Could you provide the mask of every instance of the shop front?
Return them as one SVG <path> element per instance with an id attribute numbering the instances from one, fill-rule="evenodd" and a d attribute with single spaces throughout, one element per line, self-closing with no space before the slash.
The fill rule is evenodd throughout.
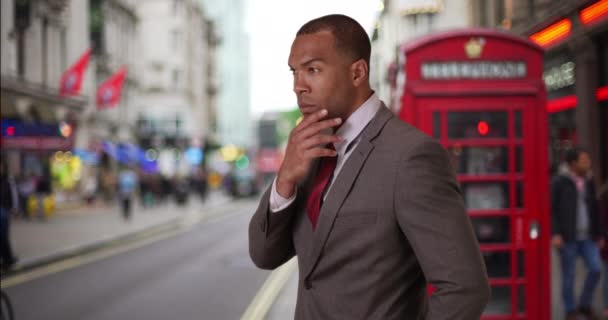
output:
<path id="1" fill-rule="evenodd" d="M 0 147 L 3 159 L 7 164 L 9 171 L 21 184 L 26 195 L 35 193 L 37 186 L 44 185 L 48 193 L 53 195 L 54 199 L 58 204 L 77 197 L 77 185 L 82 172 L 80 159 L 71 153 L 74 145 L 77 128 L 77 120 L 86 103 L 86 99 L 80 96 L 70 97 L 61 97 L 59 93 L 44 86 L 30 83 L 21 78 L 3 76 L 0 88 L 0 104 L 1 136 Z"/>
<path id="2" fill-rule="evenodd" d="M 545 49 L 544 79 L 547 87 L 550 137 L 550 155 L 552 172 L 556 173 L 563 162 L 563 152 L 574 145 L 581 146 L 591 154 L 594 177 L 599 185 L 608 181 L 608 150 L 607 129 L 608 117 L 606 109 L 608 98 L 608 50 L 608 0 L 587 1 L 573 1 L 560 7 L 554 14 L 546 16 L 543 20 L 531 22 L 524 33 L 533 41 Z"/>

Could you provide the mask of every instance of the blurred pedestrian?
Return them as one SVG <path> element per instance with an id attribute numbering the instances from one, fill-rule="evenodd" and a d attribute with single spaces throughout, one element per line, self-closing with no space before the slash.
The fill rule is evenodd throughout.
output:
<path id="1" fill-rule="evenodd" d="M 114 201 L 115 197 L 116 183 L 116 179 L 115 175 L 110 168 L 102 168 L 100 175 L 101 175 L 101 186 L 103 198 L 106 203 L 110 203 Z"/>
<path id="2" fill-rule="evenodd" d="M 370 87 L 369 76 L 371 45 L 366 31 L 352 18 L 342 15 L 329 15 L 307 22 L 296 34 L 288 60 L 293 76 L 293 86 L 303 119 L 290 134 L 282 163 L 274 183 L 266 191 L 249 225 L 249 253 L 255 264 L 263 269 L 275 269 L 296 255 L 300 269 L 295 318 L 300 319 L 445 319 L 464 320 L 479 319 L 489 300 L 490 290 L 485 265 L 447 152 L 438 142 L 394 116 Z M 429 297 L 426 284 L 430 284 L 437 290 Z"/>
<path id="3" fill-rule="evenodd" d="M 154 205 L 154 200 L 151 187 L 150 179 L 149 175 L 146 174 L 142 171 L 141 170 L 139 182 L 139 186 L 140 202 L 141 202 L 143 207 L 146 208 L 150 207 Z"/>
<path id="4" fill-rule="evenodd" d="M 601 253 L 604 264 L 603 285 L 603 304 L 604 306 L 603 315 L 605 319 L 608 319 L 608 245 L 605 241 L 608 241 L 608 182 L 605 182 L 600 188 L 598 192 L 598 198 L 600 202 L 600 208 L 602 215 L 602 223 L 604 227 L 604 237 L 605 243 Z"/>
<path id="5" fill-rule="evenodd" d="M 98 191 L 98 183 L 97 176 L 95 175 L 89 175 L 86 179 L 84 183 L 84 196 L 85 200 L 88 205 L 92 205 L 95 203 L 96 195 Z"/>
<path id="6" fill-rule="evenodd" d="M 10 182 L 8 169 L 0 156 L 0 190 L 1 194 L 0 203 L 0 268 L 3 270 L 10 268 L 16 264 L 17 258 L 14 256 L 10 241 L 10 232 L 11 214 L 14 210 L 15 206 L 18 201 L 16 184 Z"/>
<path id="7" fill-rule="evenodd" d="M 132 201 L 138 182 L 137 176 L 134 171 L 126 166 L 124 166 L 120 172 L 118 180 L 119 188 L 119 196 L 121 204 L 122 212 L 123 216 L 125 220 L 129 220 L 131 217 Z"/>
<path id="8" fill-rule="evenodd" d="M 599 205 L 596 196 L 595 187 L 590 175 L 591 161 L 588 153 L 579 148 L 574 148 L 567 151 L 565 155 L 568 171 L 554 178 L 551 188 L 551 221 L 552 243 L 559 251 L 561 263 L 562 297 L 565 308 L 567 320 L 576 320 L 580 314 L 590 319 L 599 319 L 592 309 L 593 293 L 601 277 L 602 264 L 600 256 L 600 249 L 604 246 L 603 227 L 600 221 Z M 587 274 L 578 304 L 576 302 L 574 296 L 574 282 L 576 266 L 576 260 L 580 255 L 583 259 L 587 268 Z"/>
<path id="9" fill-rule="evenodd" d="M 29 212 L 29 207 L 28 202 L 31 197 L 35 196 L 37 181 L 35 174 L 29 171 L 21 180 L 19 183 L 19 192 L 21 208 L 24 218 L 29 219 L 30 215 L 34 213 Z"/>
<path id="10" fill-rule="evenodd" d="M 38 216 L 40 219 L 45 220 L 46 218 L 47 209 L 45 205 L 45 200 L 52 195 L 51 177 L 51 173 L 49 164 L 43 165 L 42 173 L 37 182 L 36 191 L 37 200 Z"/>

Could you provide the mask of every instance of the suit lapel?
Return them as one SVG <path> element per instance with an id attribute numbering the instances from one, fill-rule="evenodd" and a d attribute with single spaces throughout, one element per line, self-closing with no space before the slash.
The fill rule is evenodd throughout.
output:
<path id="1" fill-rule="evenodd" d="M 343 203 L 357 178 L 360 171 L 369 155 L 374 148 L 372 141 L 379 133 L 387 121 L 392 117 L 392 113 L 383 105 L 361 134 L 361 139 L 355 149 L 348 158 L 333 184 L 323 205 L 320 212 L 316 230 L 313 234 L 313 240 L 312 247 L 306 268 L 306 277 L 312 272 L 318 260 L 332 228 L 335 219 Z"/>

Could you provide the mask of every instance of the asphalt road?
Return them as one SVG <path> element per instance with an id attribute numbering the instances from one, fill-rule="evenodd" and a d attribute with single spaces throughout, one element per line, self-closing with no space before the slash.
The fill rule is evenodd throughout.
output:
<path id="1" fill-rule="evenodd" d="M 4 289 L 11 298 L 17 320 L 54 319 L 70 320 L 159 319 L 239 319 L 268 276 L 268 272 L 257 269 L 250 260 L 248 253 L 247 232 L 248 221 L 255 208 L 255 200 L 227 205 L 224 212 L 207 221 L 203 221 L 169 237 L 143 245 L 125 252 L 119 252 L 78 266 L 78 256 L 76 260 L 77 266 Z"/>

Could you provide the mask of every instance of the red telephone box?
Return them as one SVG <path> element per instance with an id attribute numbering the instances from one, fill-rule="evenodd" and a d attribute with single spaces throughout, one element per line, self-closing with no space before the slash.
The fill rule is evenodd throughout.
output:
<path id="1" fill-rule="evenodd" d="M 430 35 L 414 42 L 404 48 L 406 82 L 401 100 L 400 117 L 441 141 L 448 151 L 458 175 L 467 207 L 487 266 L 492 288 L 492 297 L 482 319 L 515 319 L 550 320 L 550 246 L 548 156 L 546 98 L 543 80 L 543 49 L 526 39 L 496 31 L 477 29 L 467 29 Z"/>

